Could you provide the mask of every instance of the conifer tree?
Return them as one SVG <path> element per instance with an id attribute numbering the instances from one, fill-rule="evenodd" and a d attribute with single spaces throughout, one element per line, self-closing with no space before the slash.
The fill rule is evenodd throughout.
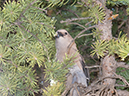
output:
<path id="1" fill-rule="evenodd" d="M 95 43 L 92 46 L 94 49 L 91 53 L 92 56 L 96 54 L 97 54 L 98 58 L 101 58 L 101 62 L 100 66 L 97 66 L 98 67 L 101 69 L 100 72 L 100 76 L 97 81 L 93 82 L 89 87 L 81 89 L 83 90 L 82 93 L 78 93 L 81 95 L 79 96 L 94 96 L 92 95 L 99 96 L 110 96 L 115 95 L 113 96 L 122 95 L 127 96 L 128 94 L 128 92 L 123 90 L 116 90 L 119 88 L 116 86 L 122 86 L 115 80 L 121 80 L 123 83 L 123 87 L 127 88 L 127 86 L 129 86 L 128 80 L 125 75 L 119 75 L 119 73 L 116 74 L 116 70 L 120 67 L 126 68 L 129 69 L 129 66 L 124 63 L 125 62 L 119 62 L 115 60 L 115 55 L 116 55 L 121 58 L 122 61 L 124 61 L 128 56 L 128 42 L 129 42 L 125 35 L 124 34 L 121 38 L 121 33 L 117 39 L 114 39 L 112 35 L 112 20 L 118 17 L 118 14 L 112 14 L 114 13 L 110 10 L 106 8 L 106 3 L 109 4 L 110 4 L 114 3 L 115 5 L 120 4 L 122 3 L 127 5 L 129 4 L 127 0 L 113 0 L 115 1 L 109 0 L 99 0 L 78 0 L 76 4 L 76 7 L 80 7 L 82 9 L 86 11 L 86 12 L 82 15 L 89 16 L 84 18 L 79 18 L 80 15 L 78 15 L 78 18 L 69 18 L 63 21 L 63 20 L 59 23 L 66 23 L 67 25 L 74 24 L 72 25 L 77 25 L 83 29 L 80 33 L 75 36 L 74 40 L 81 37 L 91 35 L 93 35 L 96 39 Z M 50 4 L 52 7 L 56 5 L 61 6 L 66 6 L 64 5 L 70 2 L 68 1 L 58 1 L 58 2 L 51 0 L 49 0 Z M 86 31 L 95 27 L 96 29 L 96 31 L 93 30 L 93 33 L 87 34 L 82 34 Z M 69 89 L 65 89 L 65 90 L 62 94 L 62 96 L 66 96 L 68 93 L 70 89 L 69 87 Z M 84 87 L 78 84 L 76 86 L 76 84 L 72 86 L 71 87 L 71 88 L 77 86 L 81 88 Z M 97 67 L 95 66 L 91 66 L 89 67 L 86 68 L 92 68 Z M 88 22 L 90 18 L 91 21 L 89 22 L 87 24 L 87 20 Z M 63 9 L 59 11 L 61 15 L 61 13 L 61 12 Z M 126 71 L 126 74 L 128 74 L 128 71 Z M 51 91 L 49 90 L 48 92 L 50 93 Z M 85 22 L 85 24 L 81 23 L 84 22 Z M 127 7 L 127 11 L 128 13 L 128 9 Z"/>
<path id="2" fill-rule="evenodd" d="M 76 34 L 72 33 L 75 37 L 74 40 L 76 41 L 77 38 L 83 38 L 82 43 L 83 40 L 86 41 L 84 36 L 94 35 L 92 36 L 96 38 L 92 45 L 93 49 L 91 53 L 92 56 L 97 55 L 101 60 L 101 64 L 97 65 L 100 69 L 100 77 L 98 77 L 97 81 L 92 81 L 89 87 L 85 88 L 84 86 L 77 84 L 73 84 L 71 88 L 75 86 L 80 87 L 82 91 L 80 94 L 82 96 L 94 96 L 92 95 L 101 96 L 110 96 L 112 95 L 117 96 L 122 94 L 125 96 L 129 93 L 125 90 L 116 90 L 119 89 L 123 89 L 129 87 L 128 79 L 129 75 L 127 70 L 124 74 L 117 74 L 116 72 L 117 68 L 124 68 L 129 69 L 129 65 L 122 61 L 127 60 L 128 62 L 129 50 L 129 42 L 125 35 L 120 34 L 118 38 L 113 38 L 112 33 L 112 20 L 116 18 L 119 15 L 113 15 L 111 11 L 106 8 L 106 0 L 71 0 L 73 1 L 65 0 L 18 0 L 18 2 L 12 1 L 7 0 L 4 4 L 2 9 L 1 7 L 0 16 L 0 96 L 25 96 L 34 95 L 40 91 L 44 96 L 66 96 L 69 92 L 70 88 L 65 90 L 65 80 L 66 80 L 65 76 L 70 71 L 67 69 L 73 65 L 72 58 L 67 58 L 66 54 L 66 60 L 62 63 L 57 62 L 55 56 L 55 47 L 53 38 L 55 31 L 54 32 L 56 20 L 47 16 L 48 12 L 47 13 L 48 8 L 58 7 L 60 8 L 69 4 L 75 10 L 81 10 L 82 13 L 81 16 L 77 14 L 70 10 L 75 15 L 80 17 L 76 18 L 69 18 L 65 20 L 63 19 L 60 23 L 64 24 L 65 23 L 71 27 L 77 27 L 78 29 Z M 43 67 L 44 73 L 41 73 L 41 76 L 45 74 L 44 79 L 47 80 L 52 80 L 56 81 L 56 83 L 41 90 L 38 83 L 45 83 L 38 81 L 38 74 L 39 74 L 35 68 L 37 64 L 39 68 Z M 115 4 L 113 5 L 122 4 L 120 3 L 128 5 L 129 4 L 128 0 L 107 0 L 107 4 Z M 115 60 L 115 55 L 121 58 L 122 63 Z M 90 68 L 96 68 L 96 66 L 87 66 L 85 67 Z M 122 88 L 116 87 L 118 86 L 122 86 Z M 67 27 L 68 31 L 71 28 Z M 88 29 L 90 29 L 95 29 L 92 31 Z M 127 13 L 129 12 L 127 7 Z M 87 31 L 90 34 L 86 34 Z M 122 81 L 119 83 L 116 81 Z M 61 8 L 65 11 L 66 9 Z"/>
<path id="3" fill-rule="evenodd" d="M 50 60 L 52 57 L 54 53 L 54 44 L 53 37 L 55 20 L 50 18 L 45 15 L 45 11 L 44 8 L 40 8 L 40 0 L 20 0 L 17 2 L 8 0 L 4 3 L 3 7 L 0 12 L 0 41 L 0 64 L 1 68 L 0 77 L 0 95 L 3 96 L 25 96 L 34 95 L 34 93 L 39 91 L 38 85 L 38 81 L 37 75 L 34 69 L 34 67 L 36 64 L 40 67 L 46 64 L 50 64 Z"/>

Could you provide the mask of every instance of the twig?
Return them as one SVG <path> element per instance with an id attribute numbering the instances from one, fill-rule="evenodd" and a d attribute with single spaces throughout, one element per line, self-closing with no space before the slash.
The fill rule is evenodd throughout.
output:
<path id="1" fill-rule="evenodd" d="M 81 96 L 77 88 L 77 86 L 78 85 L 74 84 L 74 88 L 75 88 L 79 96 Z"/>
<path id="2" fill-rule="evenodd" d="M 68 92 L 73 86 L 73 84 L 71 85 L 65 89 L 65 91 L 60 95 L 62 96 L 66 96 L 66 95 Z"/>
<path id="3" fill-rule="evenodd" d="M 117 75 L 116 73 L 112 73 L 116 76 L 114 77 L 121 79 L 125 84 L 129 86 L 129 84 L 125 78 L 120 75 Z"/>
<path id="4" fill-rule="evenodd" d="M 45 12 L 47 15 L 47 10 L 41 9 L 43 8 L 33 7 L 34 8 L 38 9 Z"/>
<path id="5" fill-rule="evenodd" d="M 117 90 L 114 90 L 116 94 L 116 96 L 119 96 Z"/>
<path id="6" fill-rule="evenodd" d="M 118 27 L 118 29 L 120 29 L 126 21 L 124 19 L 123 21 Z"/>
<path id="7" fill-rule="evenodd" d="M 79 33 L 73 40 L 74 40 L 80 36 L 78 35 L 80 35 L 86 31 L 92 28 L 95 28 L 97 26 L 95 25 L 91 26 L 87 28 L 86 28 Z"/>
<path id="8" fill-rule="evenodd" d="M 118 96 L 129 96 L 129 91 L 125 90 L 117 90 L 118 94 Z"/>
<path id="9" fill-rule="evenodd" d="M 85 26 L 86 26 L 93 22 L 93 20 L 91 20 L 91 21 L 85 24 Z"/>
<path id="10" fill-rule="evenodd" d="M 77 4 L 79 4 L 85 7 L 89 7 L 80 2 L 77 2 Z M 85 2 L 85 4 L 86 4 L 86 3 Z"/>
<path id="11" fill-rule="evenodd" d="M 129 65 L 127 64 L 126 66 L 126 63 L 122 62 L 118 62 L 117 65 L 117 67 L 121 67 L 124 68 L 129 69 Z"/>
<path id="12" fill-rule="evenodd" d="M 56 15 L 61 14 L 61 11 L 60 9 L 56 14 Z M 63 15 L 61 15 L 61 16 L 62 16 Z"/>
<path id="13" fill-rule="evenodd" d="M 73 93 L 74 89 L 73 87 L 70 91 L 70 96 L 73 96 Z M 66 96 L 67 96 L 67 95 L 66 94 Z"/>
<path id="14" fill-rule="evenodd" d="M 100 71 L 99 69 L 92 69 L 91 71 L 90 69 L 90 75 L 92 72 L 96 73 Z"/>
<path id="15" fill-rule="evenodd" d="M 85 66 L 85 68 L 97 68 L 102 66 L 96 65 L 92 66 Z"/>
<path id="16" fill-rule="evenodd" d="M 74 83 L 74 84 L 72 84 L 70 86 L 65 89 L 65 91 L 61 94 L 61 96 L 66 96 L 66 94 L 71 90 L 71 92 L 70 93 L 73 93 L 74 87 L 76 89 L 79 96 L 81 96 L 81 95 L 79 95 L 80 94 L 79 91 L 77 90 L 77 87 L 80 87 L 84 89 L 87 87 L 79 83 Z M 71 89 L 72 89 L 72 90 Z"/>
<path id="17" fill-rule="evenodd" d="M 94 26 L 91 26 L 87 28 L 86 28 L 83 30 L 77 35 L 75 37 L 68 46 L 67 48 L 68 52 L 67 50 L 68 54 L 76 38 L 80 37 L 78 36 L 80 35 L 86 31 L 92 28 L 96 27 L 96 25 L 92 25 Z"/>
<path id="18" fill-rule="evenodd" d="M 75 21 L 79 20 L 92 19 L 92 17 L 86 17 L 84 18 L 78 18 L 66 19 L 64 22 L 63 20 L 59 22 L 61 23 L 65 23 Z"/>
<path id="19" fill-rule="evenodd" d="M 88 33 L 90 34 L 84 34 L 77 37 L 80 38 L 84 36 L 89 36 L 94 34 L 92 33 Z"/>
<path id="20" fill-rule="evenodd" d="M 116 87 L 124 87 L 129 88 L 129 86 L 123 85 L 115 84 Z"/>

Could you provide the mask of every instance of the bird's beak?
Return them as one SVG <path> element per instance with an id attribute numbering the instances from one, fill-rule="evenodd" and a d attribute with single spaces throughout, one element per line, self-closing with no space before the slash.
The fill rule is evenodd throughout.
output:
<path id="1" fill-rule="evenodd" d="M 54 36 L 56 37 L 54 38 L 59 38 L 60 36 L 57 31 Z"/>

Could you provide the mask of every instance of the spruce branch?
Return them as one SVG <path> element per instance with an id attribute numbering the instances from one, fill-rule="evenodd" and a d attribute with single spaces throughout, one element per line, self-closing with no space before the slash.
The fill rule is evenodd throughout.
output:
<path id="1" fill-rule="evenodd" d="M 46 52 L 47 50 L 47 49 L 45 45 L 43 43 L 38 37 L 28 30 L 26 30 L 24 26 L 23 26 L 18 22 L 14 22 L 15 25 L 17 25 L 22 29 L 23 29 L 29 33 L 37 40 L 42 44 L 45 50 Z"/>
<path id="2" fill-rule="evenodd" d="M 96 25 L 95 25 L 88 27 L 81 31 L 74 39 L 75 40 L 77 38 L 86 31 L 88 30 L 96 27 Z"/>
<path id="3" fill-rule="evenodd" d="M 45 12 L 47 15 L 47 10 L 40 8 L 36 7 L 32 7 L 38 9 Z"/>
<path id="4" fill-rule="evenodd" d="M 35 0 L 29 4 L 28 5 L 25 9 L 21 12 L 20 17 L 21 18 L 23 14 L 27 11 L 29 7 L 33 5 L 37 0 Z"/>

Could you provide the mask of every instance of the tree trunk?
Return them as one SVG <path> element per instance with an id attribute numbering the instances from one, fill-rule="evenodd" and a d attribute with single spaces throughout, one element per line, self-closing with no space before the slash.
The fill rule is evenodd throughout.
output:
<path id="1" fill-rule="evenodd" d="M 104 7 L 106 16 L 105 17 L 105 21 L 104 19 L 102 23 L 98 23 L 97 27 L 95 27 L 101 31 L 101 35 L 100 38 L 101 40 L 105 40 L 110 41 L 108 40 L 112 39 L 112 20 L 108 20 L 108 19 L 110 16 L 111 11 L 108 9 L 107 9 L 105 5 L 103 5 Z M 115 58 L 114 56 L 110 56 L 106 54 L 105 55 L 102 59 L 101 61 L 102 69 L 102 75 L 103 79 L 105 77 L 113 77 L 114 75 L 115 72 L 116 74 L 116 63 Z M 110 95 L 114 93 L 110 93 L 113 92 L 115 83 L 116 80 L 112 78 L 108 78 L 104 79 L 104 80 L 102 84 L 105 85 L 110 86 L 109 89 L 109 95 L 106 96 L 112 96 Z"/>

